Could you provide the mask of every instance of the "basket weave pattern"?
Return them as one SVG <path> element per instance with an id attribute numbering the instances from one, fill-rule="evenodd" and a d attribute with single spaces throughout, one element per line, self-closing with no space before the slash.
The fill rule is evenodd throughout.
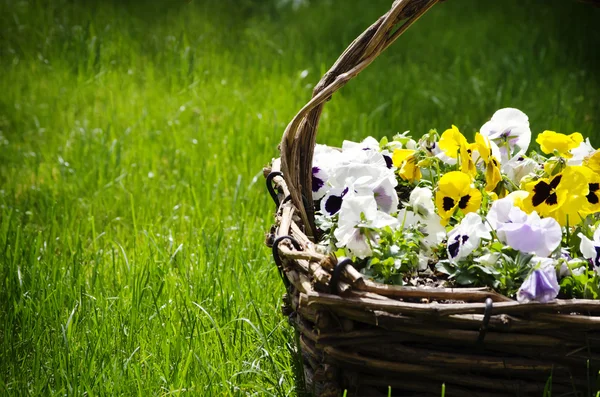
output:
<path id="1" fill-rule="evenodd" d="M 389 11 L 375 22 L 348 47 L 315 88 L 312 99 L 303 107 L 286 128 L 281 145 L 281 169 L 271 174 L 266 183 L 274 192 L 277 205 L 276 221 L 267 238 L 286 285 L 283 310 L 298 333 L 307 390 L 317 396 L 338 396 L 345 389 L 352 395 L 388 395 L 388 386 L 401 395 L 440 395 L 441 384 L 445 383 L 447 396 L 540 396 L 551 374 L 553 395 L 585 396 L 596 390 L 596 376 L 600 367 L 600 301 L 576 299 L 522 304 L 485 288 L 427 288 L 384 285 L 367 279 L 348 261 L 338 262 L 337 258 L 319 252 L 314 242 L 319 237 L 314 221 L 311 186 L 312 162 L 318 121 L 325 102 L 340 88 L 364 69 L 438 0 L 396 0 Z"/>

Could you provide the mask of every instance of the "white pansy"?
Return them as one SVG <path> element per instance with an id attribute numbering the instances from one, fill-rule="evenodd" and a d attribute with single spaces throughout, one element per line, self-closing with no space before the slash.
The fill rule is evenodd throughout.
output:
<path id="1" fill-rule="evenodd" d="M 596 150 L 592 147 L 588 137 L 586 140 L 582 142 L 577 148 L 569 150 L 573 157 L 567 160 L 567 165 L 571 166 L 575 166 L 582 165 L 583 160 L 588 156 Z"/>
<path id="2" fill-rule="evenodd" d="M 399 222 L 406 227 L 411 226 L 418 226 L 419 230 L 425 235 L 421 241 L 424 246 L 428 248 L 440 244 L 447 236 L 445 228 L 441 224 L 441 220 L 438 214 L 435 213 L 435 209 L 433 201 L 433 195 L 431 189 L 426 187 L 417 187 L 411 192 L 408 203 L 412 210 L 402 209 L 398 215 Z"/>
<path id="3" fill-rule="evenodd" d="M 384 212 L 389 214 L 396 213 L 398 209 L 399 201 L 397 193 L 395 189 L 395 185 L 390 181 L 390 178 L 382 178 L 376 183 L 372 185 L 372 191 L 378 206 L 378 209 Z"/>
<path id="4" fill-rule="evenodd" d="M 379 151 L 380 147 L 379 142 L 374 138 L 369 136 L 359 143 L 351 141 L 344 140 L 342 144 L 342 152 L 362 150 L 372 150 Z"/>
<path id="5" fill-rule="evenodd" d="M 405 146 L 406 149 L 415 150 L 417 149 L 417 143 L 414 139 L 410 138 L 406 143 Z"/>
<path id="6" fill-rule="evenodd" d="M 541 257 L 545 257 L 549 255 L 559 246 L 562 239 L 562 230 L 557 221 L 553 218 L 547 218 L 541 219 L 536 211 L 528 214 L 515 206 L 511 198 L 504 198 L 494 202 L 487 216 L 487 220 L 491 227 L 496 230 L 496 234 L 501 241 L 514 249 L 518 250 L 525 253 L 531 253 Z"/>
<path id="7" fill-rule="evenodd" d="M 343 200 L 339 214 L 338 228 L 334 231 L 334 235 L 337 241 L 337 248 L 345 247 L 355 255 L 360 258 L 364 258 L 372 254 L 371 245 L 377 243 L 379 236 L 374 229 L 379 229 L 387 226 L 396 227 L 399 225 L 398 219 L 389 215 L 384 212 L 377 210 L 377 204 L 373 195 L 357 195 L 350 193 Z"/>
<path id="8" fill-rule="evenodd" d="M 415 187 L 411 193 L 409 197 L 409 204 L 412 208 L 414 212 L 422 216 L 423 218 L 427 218 L 431 215 L 435 213 L 435 209 L 433 199 L 433 194 L 431 189 L 426 187 Z"/>
<path id="9" fill-rule="evenodd" d="M 522 156 L 517 156 L 512 158 L 508 161 L 502 165 L 502 170 L 513 183 L 518 186 L 523 178 L 533 172 L 541 166 L 537 162 L 530 158 Z"/>
<path id="10" fill-rule="evenodd" d="M 389 169 L 383 155 L 379 152 L 371 150 L 360 151 L 353 151 L 351 157 L 345 153 L 339 159 L 337 166 L 330 171 L 330 177 L 329 182 L 332 187 L 345 187 L 362 177 L 367 177 L 371 178 L 371 184 L 383 178 L 388 178 L 394 187 L 398 184 L 393 169 Z"/>
<path id="11" fill-rule="evenodd" d="M 490 235 L 489 226 L 483 222 L 480 216 L 475 213 L 468 213 L 458 225 L 448 233 L 448 244 L 447 249 L 449 258 L 453 263 L 466 257 L 479 247 L 481 239 L 490 239 Z"/>
<path id="12" fill-rule="evenodd" d="M 331 172 L 337 165 L 341 156 L 341 152 L 325 145 L 316 144 L 313 157 L 312 178 L 312 190 L 313 200 L 319 200 L 325 196 L 330 186 L 329 178 L 330 179 Z"/>
<path id="13" fill-rule="evenodd" d="M 359 195 L 374 195 L 379 210 L 389 213 L 397 213 L 399 201 L 395 186 L 397 185 L 397 181 L 392 181 L 388 175 L 383 174 L 379 179 L 374 179 L 369 176 L 363 176 L 353 181 L 348 179 L 346 184 L 350 187 L 349 188 Z"/>
<path id="14" fill-rule="evenodd" d="M 587 259 L 592 261 L 594 268 L 597 272 L 600 272 L 600 227 L 593 233 L 593 240 L 591 240 L 581 233 L 578 234 L 581 240 L 580 245 L 580 250 L 583 256 Z"/>
<path id="15" fill-rule="evenodd" d="M 494 252 L 495 253 L 490 253 L 482 255 L 475 259 L 476 262 L 479 263 L 484 266 L 493 266 L 496 264 L 500 257 L 500 253 Z"/>
<path id="16" fill-rule="evenodd" d="M 480 133 L 494 142 L 500 147 L 501 155 L 501 163 L 507 162 L 511 157 L 518 156 L 525 154 L 529 146 L 531 139 L 531 132 L 529 124 L 528 116 L 520 110 L 513 108 L 504 108 L 495 112 L 490 121 L 486 122 L 480 129 Z"/>
<path id="17" fill-rule="evenodd" d="M 443 151 L 439 150 L 439 145 L 436 145 L 439 151 L 434 156 L 441 160 L 444 164 L 452 165 L 456 165 L 458 161 L 458 159 L 457 158 L 453 158 L 449 156 Z"/>

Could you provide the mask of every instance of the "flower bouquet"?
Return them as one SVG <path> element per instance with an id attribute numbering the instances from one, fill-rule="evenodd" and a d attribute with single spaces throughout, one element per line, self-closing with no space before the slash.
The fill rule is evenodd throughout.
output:
<path id="1" fill-rule="evenodd" d="M 325 233 L 320 245 L 324 252 L 352 258 L 364 275 L 383 283 L 414 286 L 425 285 L 441 287 L 488 287 L 520 302 L 547 302 L 557 297 L 598 299 L 600 284 L 600 221 L 597 214 L 600 210 L 600 154 L 578 132 L 567 135 L 546 130 L 536 137 L 541 152 L 529 151 L 531 133 L 528 117 L 519 109 L 507 108 L 498 111 L 484 124 L 470 143 L 455 125 L 440 134 L 433 129 L 416 142 L 407 132 L 378 141 L 370 137 L 359 143 L 344 141 L 341 150 L 319 145 L 315 149 L 312 171 L 313 198 L 317 204 L 316 224 Z"/>

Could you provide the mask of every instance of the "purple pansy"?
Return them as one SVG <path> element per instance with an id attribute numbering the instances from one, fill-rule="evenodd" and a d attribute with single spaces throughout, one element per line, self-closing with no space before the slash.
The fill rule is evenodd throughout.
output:
<path id="1" fill-rule="evenodd" d="M 556 298 L 560 290 L 553 259 L 534 257 L 531 261 L 540 265 L 527 278 L 523 283 L 517 294 L 517 300 L 522 303 L 533 301 L 544 303 L 548 302 Z"/>

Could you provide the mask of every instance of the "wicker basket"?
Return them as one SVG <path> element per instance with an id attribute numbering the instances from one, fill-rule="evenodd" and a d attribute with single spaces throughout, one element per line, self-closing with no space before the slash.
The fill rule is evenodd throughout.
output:
<path id="1" fill-rule="evenodd" d="M 541 396 L 550 382 L 553 396 L 589 396 L 597 390 L 597 377 L 600 366 L 600 300 L 557 300 L 546 304 L 532 303 L 522 304 L 487 289 L 414 288 L 385 285 L 366 279 L 348 260 L 339 262 L 336 258 L 319 253 L 314 244 L 319 234 L 314 223 L 311 183 L 312 160 L 317 126 L 324 103 L 340 88 L 365 68 L 438 0 L 397 0 L 387 13 L 377 20 L 348 47 L 315 88 L 313 96 L 288 125 L 281 143 L 281 170 L 268 170 L 267 185 L 277 204 L 276 222 L 267 239 L 286 286 L 283 311 L 297 332 L 306 391 L 318 396 L 338 396 L 346 389 L 349 395 L 387 395 L 390 386 L 393 395 L 440 395 L 441 384 L 446 383 L 446 396 Z"/>

